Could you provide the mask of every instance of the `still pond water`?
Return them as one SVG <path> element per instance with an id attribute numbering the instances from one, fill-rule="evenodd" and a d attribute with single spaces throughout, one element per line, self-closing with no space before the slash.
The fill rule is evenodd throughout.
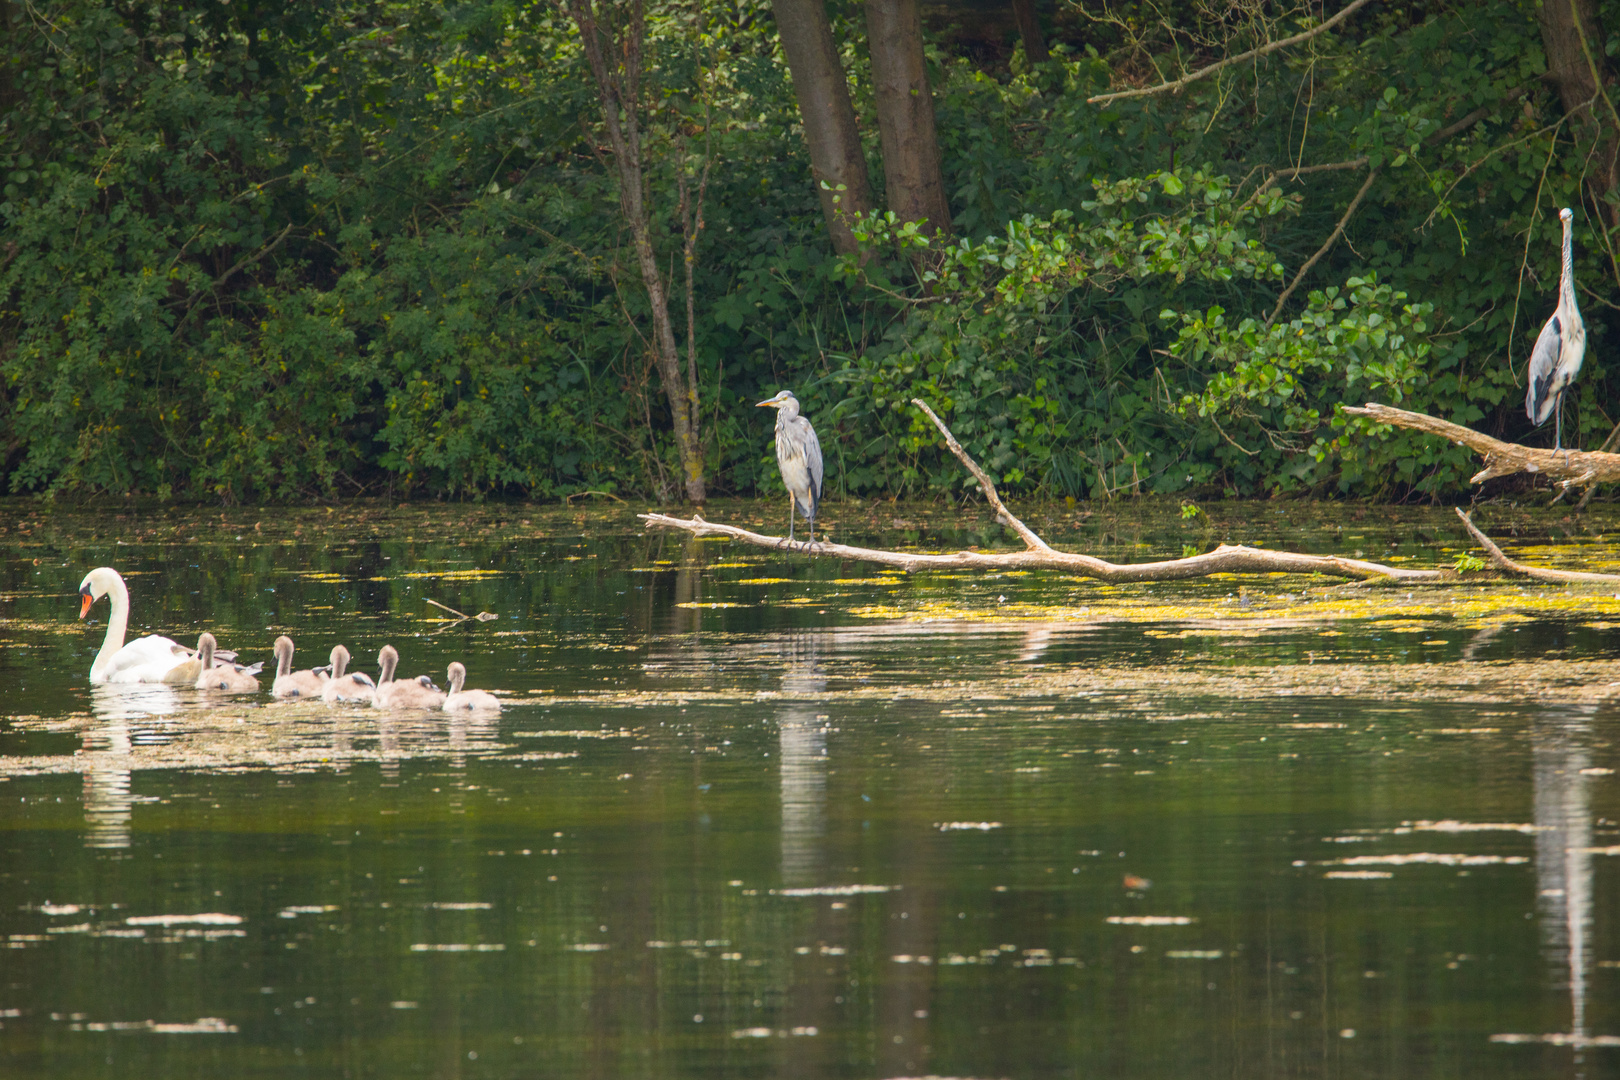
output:
<path id="1" fill-rule="evenodd" d="M 642 531 L 632 515 L 529 507 L 73 512 L 8 503 L 0 522 L 0 1074 L 9 1077 L 1523 1077 L 1620 1075 L 1620 755 L 1616 751 L 1620 595 L 1492 581 L 1409 592 L 1282 577 L 1113 588 L 1054 575 L 912 575 Z M 191 641 L 204 628 L 252 661 L 288 632 L 308 667 L 342 641 L 369 672 L 383 643 L 397 645 L 407 677 L 465 662 L 470 685 L 502 692 L 500 716 L 451 717 L 87 684 L 108 608 L 78 623 L 78 580 L 97 564 L 121 569 L 132 591 L 132 629 Z M 1330 517 L 1241 505 L 1199 519 L 1054 508 L 1030 519 L 1051 541 L 1126 561 L 1227 539 L 1448 565 L 1466 542 L 1440 511 L 1339 509 Z M 1620 564 L 1620 518 L 1503 511 L 1480 517 L 1521 558 L 1595 568 Z M 936 548 L 1008 542 L 982 515 L 832 507 L 839 540 Z M 766 506 L 712 506 L 712 519 L 761 522 Z M 430 601 L 497 619 L 455 623 Z"/>

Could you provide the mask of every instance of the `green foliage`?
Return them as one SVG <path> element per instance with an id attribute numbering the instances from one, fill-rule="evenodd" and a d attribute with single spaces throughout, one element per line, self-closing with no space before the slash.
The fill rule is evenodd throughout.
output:
<path id="1" fill-rule="evenodd" d="M 1585 368 L 1565 411 L 1566 437 L 1592 445 L 1612 428 L 1608 364 L 1614 245 L 1582 184 L 1602 129 L 1566 122 L 1549 86 L 1534 10 L 1498 0 L 1362 13 L 1330 33 L 1170 94 L 1088 103 L 1110 84 L 1211 52 L 1202 8 L 1117 6 L 1042 64 L 995 68 L 937 48 L 929 54 L 953 237 L 937 241 L 880 211 L 861 223 L 862 260 L 833 258 L 810 177 L 791 86 L 764 0 L 719 7 L 681 1 L 648 6 L 647 194 L 687 359 L 679 203 L 710 167 L 690 302 L 711 489 L 769 493 L 779 485 L 757 399 L 790 385 L 822 435 L 831 492 L 955 492 L 966 478 L 907 402 L 924 397 L 1003 486 L 1079 499 L 1129 493 L 1299 492 L 1441 496 L 1464 488 L 1474 466 L 1461 448 L 1343 418 L 1337 406 L 1377 397 L 1515 438 L 1537 439 L 1520 410 L 1525 355 L 1554 298 L 1559 206 L 1577 206 L 1577 269 L 1590 337 Z M 444 497 L 616 491 L 666 496 L 677 488 L 668 416 L 649 360 L 647 302 L 623 232 L 616 181 L 572 24 L 557 6 L 518 0 L 449 8 L 404 0 L 330 5 L 59 2 L 48 11 L 17 6 L 0 82 L 0 465 L 7 490 L 283 500 L 379 489 Z M 874 168 L 880 167 L 859 12 L 832 6 Z M 1221 15 L 1232 49 L 1291 30 L 1289 15 L 1236 5 Z M 1275 320 L 1279 294 L 1314 260 Z"/>

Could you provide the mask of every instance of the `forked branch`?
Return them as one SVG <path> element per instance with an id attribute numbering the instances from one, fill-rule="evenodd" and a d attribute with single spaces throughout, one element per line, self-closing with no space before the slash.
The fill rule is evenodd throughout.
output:
<path id="1" fill-rule="evenodd" d="M 1547 476 L 1552 482 L 1567 488 L 1620 481 L 1620 454 L 1587 451 L 1538 449 L 1505 442 L 1440 418 L 1369 402 L 1365 407 L 1345 407 L 1345 414 L 1366 417 L 1378 422 L 1434 434 L 1471 449 L 1483 457 L 1485 467 L 1471 478 L 1472 483 L 1523 472 Z"/>
<path id="2" fill-rule="evenodd" d="M 1025 540 L 1024 551 L 960 551 L 944 553 L 894 551 L 823 542 L 794 542 L 734 526 L 708 522 L 698 514 L 686 520 L 661 514 L 637 515 L 649 525 L 683 530 L 697 537 L 720 536 L 767 548 L 786 549 L 810 555 L 888 565 L 907 571 L 926 569 L 1051 569 L 1088 577 L 1107 583 L 1155 582 L 1192 579 L 1223 573 L 1267 574 L 1271 573 L 1316 574 L 1338 578 L 1425 584 L 1456 580 L 1456 572 L 1449 569 L 1411 569 L 1350 558 L 1267 550 L 1248 546 L 1223 544 L 1209 552 L 1179 559 L 1135 564 L 1117 564 L 1091 556 L 1055 550 L 1013 514 L 1000 499 L 988 474 L 967 454 L 940 418 L 922 401 L 912 399 L 944 435 L 947 446 L 977 480 L 999 521 Z M 1620 583 L 1620 576 L 1529 567 L 1509 559 L 1459 510 L 1462 521 L 1501 571 L 1549 582 Z M 1400 413 L 1381 406 L 1368 406 L 1387 412 Z M 1348 410 L 1367 415 L 1369 410 Z"/>

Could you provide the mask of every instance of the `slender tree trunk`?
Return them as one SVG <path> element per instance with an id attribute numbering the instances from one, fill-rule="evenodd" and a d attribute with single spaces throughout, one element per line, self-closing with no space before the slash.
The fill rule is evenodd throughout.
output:
<path id="1" fill-rule="evenodd" d="M 1620 183 L 1620 135 L 1613 106 L 1600 95 L 1600 88 L 1609 82 L 1610 73 L 1603 47 L 1605 40 L 1596 0 L 1543 0 L 1537 12 L 1548 66 L 1548 79 L 1557 87 L 1565 113 L 1598 139 L 1598 148 L 1592 162 L 1587 184 L 1611 228 L 1620 222 L 1615 210 L 1605 199 Z"/>
<path id="2" fill-rule="evenodd" d="M 1030 63 L 1042 63 L 1050 59 L 1033 0 L 1011 0 L 1011 5 L 1024 47 L 1025 55 Z"/>
<path id="3" fill-rule="evenodd" d="M 948 235 L 951 230 L 951 219 L 942 176 L 931 92 L 926 73 L 918 0 L 866 0 L 866 14 L 889 209 L 906 222 L 927 222 L 927 231 Z"/>
<path id="4" fill-rule="evenodd" d="M 823 0 L 773 0 L 773 8 L 783 48 L 789 65 L 811 160 L 812 172 L 835 251 L 848 255 L 858 250 L 850 222 L 873 208 L 870 181 L 846 81 Z"/>
<path id="5" fill-rule="evenodd" d="M 0 113 L 8 112 L 15 106 L 17 99 L 13 74 L 13 57 L 6 54 L 7 46 L 16 47 L 16 12 L 10 0 L 0 0 Z"/>
<path id="6" fill-rule="evenodd" d="M 641 0 L 635 0 L 625 8 L 627 19 L 620 35 L 602 27 L 596 18 L 594 0 L 568 0 L 568 8 L 581 33 L 582 45 L 601 99 L 604 123 L 619 176 L 621 208 L 628 225 L 648 299 L 653 327 L 651 346 L 656 367 L 671 410 L 686 498 L 693 503 L 705 502 L 706 489 L 699 431 L 698 390 L 694 357 L 691 384 L 682 372 L 669 305 L 668 289 L 658 265 L 646 199 L 640 126 L 642 53 L 645 37 L 644 13 Z"/>

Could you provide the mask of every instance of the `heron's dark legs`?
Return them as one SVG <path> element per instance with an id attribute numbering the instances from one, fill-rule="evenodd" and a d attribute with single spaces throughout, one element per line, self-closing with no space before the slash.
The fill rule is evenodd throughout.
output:
<path id="1" fill-rule="evenodd" d="M 1555 442 L 1554 453 L 1558 452 L 1561 448 L 1561 425 L 1562 393 L 1560 393 L 1555 406 Z"/>
<path id="2" fill-rule="evenodd" d="M 791 544 L 794 538 L 794 528 L 795 502 L 793 496 L 790 491 L 789 496 L 789 533 L 788 542 Z"/>

